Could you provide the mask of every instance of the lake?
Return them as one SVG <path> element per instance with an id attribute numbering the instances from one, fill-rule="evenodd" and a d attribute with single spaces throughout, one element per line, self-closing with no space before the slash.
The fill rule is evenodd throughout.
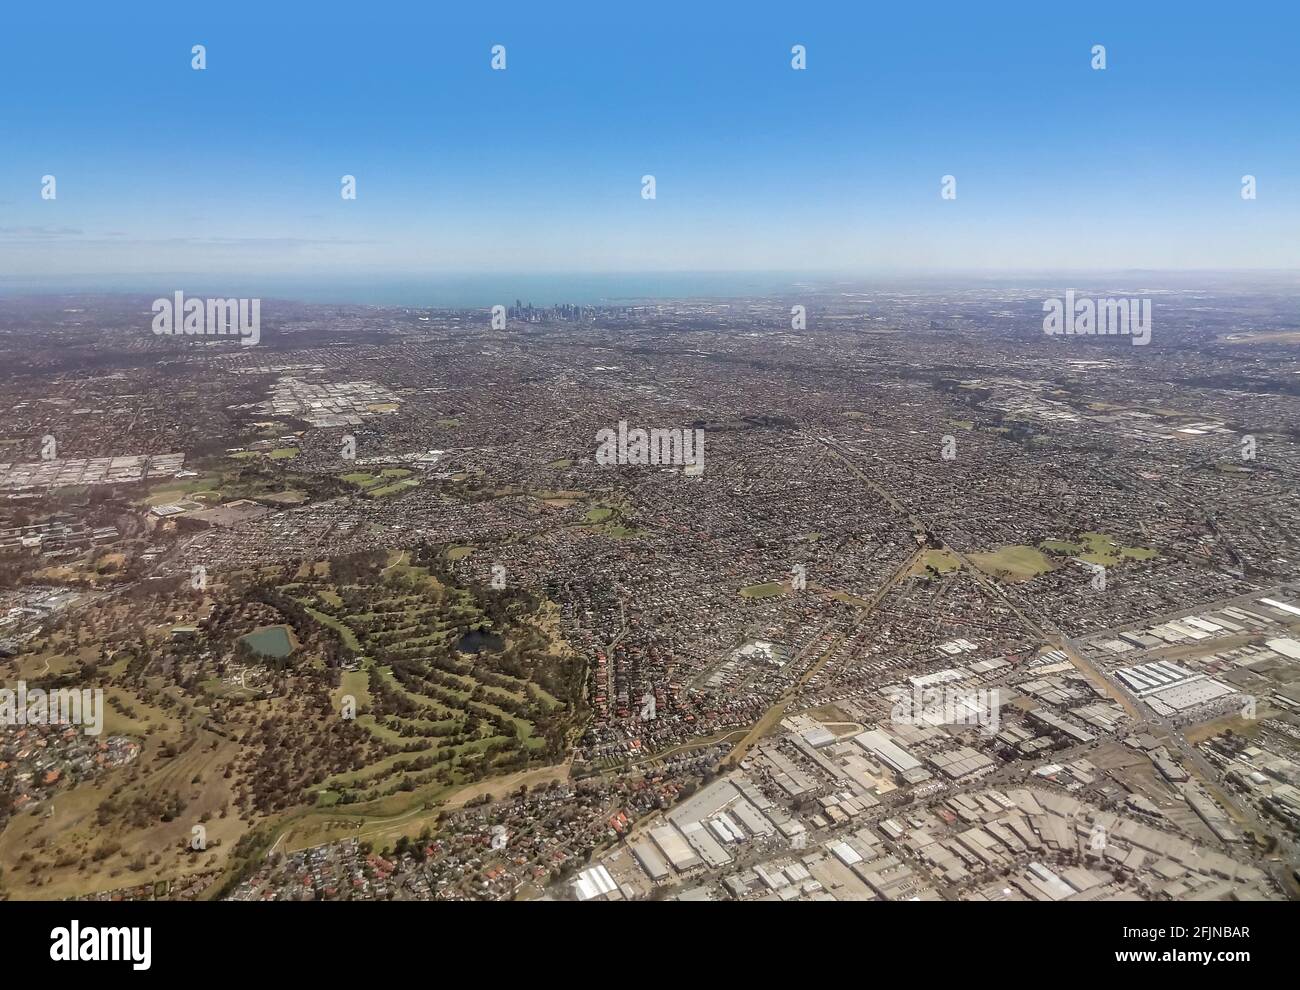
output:
<path id="1" fill-rule="evenodd" d="M 258 655 L 281 658 L 286 656 L 294 649 L 286 626 L 278 625 L 258 630 L 241 637 L 241 642 L 245 642 Z"/>
<path id="2" fill-rule="evenodd" d="M 455 649 L 461 653 L 477 654 L 483 652 L 497 653 L 503 651 L 505 644 L 504 639 L 495 633 L 478 630 L 473 630 L 463 636 L 456 644 Z"/>

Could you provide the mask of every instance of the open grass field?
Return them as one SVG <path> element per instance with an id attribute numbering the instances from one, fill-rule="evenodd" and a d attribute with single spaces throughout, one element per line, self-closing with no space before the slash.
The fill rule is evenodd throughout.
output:
<path id="1" fill-rule="evenodd" d="M 741 597 L 759 599 L 784 594 L 786 589 L 783 584 L 776 582 L 765 582 L 744 587 L 739 590 Z"/>
<path id="2" fill-rule="evenodd" d="M 302 504 L 308 500 L 308 493 L 302 490 L 294 489 L 273 493 L 263 496 L 263 500 L 278 505 L 290 506 Z"/>
<path id="3" fill-rule="evenodd" d="M 420 480 L 414 476 L 412 470 L 401 468 L 385 468 L 376 473 L 361 471 L 338 475 L 338 479 L 362 491 L 368 498 L 382 498 L 400 494 L 419 486 Z"/>
<path id="4" fill-rule="evenodd" d="M 153 506 L 173 503 L 188 498 L 196 498 L 200 493 L 206 497 L 199 500 L 214 503 L 220 500 L 222 479 L 220 475 L 206 475 L 188 479 L 169 479 L 150 485 L 143 500 L 144 505 Z"/>
<path id="5" fill-rule="evenodd" d="M 372 498 L 382 498 L 402 493 L 418 486 L 420 481 L 414 479 L 403 479 L 391 484 L 385 484 L 369 489 L 366 494 Z"/>
<path id="6" fill-rule="evenodd" d="M 1107 534 L 1091 532 L 1082 534 L 1079 542 L 1056 540 L 1043 541 L 1039 544 L 1040 548 L 1076 556 L 1085 561 L 1109 567 L 1114 566 L 1126 559 L 1137 560 L 1151 559 L 1159 554 L 1156 550 L 1145 548 L 1124 546 Z"/>
<path id="7" fill-rule="evenodd" d="M 916 560 L 908 572 L 908 576 L 917 576 L 936 573 L 941 574 L 952 572 L 961 569 L 961 564 L 955 555 L 945 549 L 927 549 Z"/>
<path id="8" fill-rule="evenodd" d="M 827 593 L 830 598 L 850 606 L 857 608 L 871 608 L 871 602 L 864 598 L 846 592 L 838 591 L 833 591 Z"/>
<path id="9" fill-rule="evenodd" d="M 1026 546 L 1013 545 L 1001 547 L 994 551 L 967 554 L 968 559 L 982 571 L 990 576 L 1013 582 L 1025 581 L 1055 569 L 1058 565 L 1037 548 Z"/>

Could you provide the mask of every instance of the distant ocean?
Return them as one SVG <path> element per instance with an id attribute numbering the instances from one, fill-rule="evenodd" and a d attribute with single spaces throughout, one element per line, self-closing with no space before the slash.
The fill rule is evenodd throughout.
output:
<path id="1" fill-rule="evenodd" d="M 178 290 L 193 296 L 238 297 L 417 308 L 479 308 L 519 301 L 541 307 L 558 304 L 616 305 L 657 300 L 785 298 L 810 291 L 855 293 L 877 291 L 943 293 L 965 290 L 1026 290 L 1038 287 L 1055 292 L 1071 286 L 1128 287 L 1135 289 L 1256 291 L 1277 292 L 1294 297 L 1300 288 L 1300 274 L 1293 271 L 1220 272 L 1170 271 L 985 273 L 970 271 L 901 273 L 772 272 L 521 273 L 354 274 L 338 275 L 330 272 L 284 275 L 166 273 L 158 275 L 0 276 L 0 296 L 58 293 L 123 294 L 168 297 Z"/>

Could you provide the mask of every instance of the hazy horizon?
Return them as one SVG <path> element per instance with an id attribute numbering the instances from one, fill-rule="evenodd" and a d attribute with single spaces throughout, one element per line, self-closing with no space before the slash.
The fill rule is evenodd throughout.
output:
<path id="1" fill-rule="evenodd" d="M 160 272 L 154 275 L 0 276 L 0 298 L 27 296 L 168 296 L 179 290 L 191 295 L 237 295 L 303 303 L 431 308 L 476 308 L 520 301 L 540 306 L 562 304 L 618 304 L 648 300 L 751 299 L 808 293 L 937 292 L 1026 289 L 1054 292 L 1082 287 L 1156 291 L 1300 291 L 1300 271 L 1268 270 L 1098 270 L 847 272 L 821 271 L 442 272 L 416 273 L 329 274 Z"/>

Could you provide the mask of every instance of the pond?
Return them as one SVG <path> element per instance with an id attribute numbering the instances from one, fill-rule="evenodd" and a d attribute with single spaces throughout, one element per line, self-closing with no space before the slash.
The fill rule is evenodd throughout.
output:
<path id="1" fill-rule="evenodd" d="M 502 637 L 494 633 L 476 629 L 461 637 L 454 648 L 461 653 L 477 654 L 484 652 L 497 653 L 504 649 L 505 643 Z"/>
<path id="2" fill-rule="evenodd" d="M 287 657 L 293 648 L 287 627 L 280 625 L 257 630 L 242 637 L 241 641 L 246 643 L 254 652 L 260 655 L 278 658 Z"/>

